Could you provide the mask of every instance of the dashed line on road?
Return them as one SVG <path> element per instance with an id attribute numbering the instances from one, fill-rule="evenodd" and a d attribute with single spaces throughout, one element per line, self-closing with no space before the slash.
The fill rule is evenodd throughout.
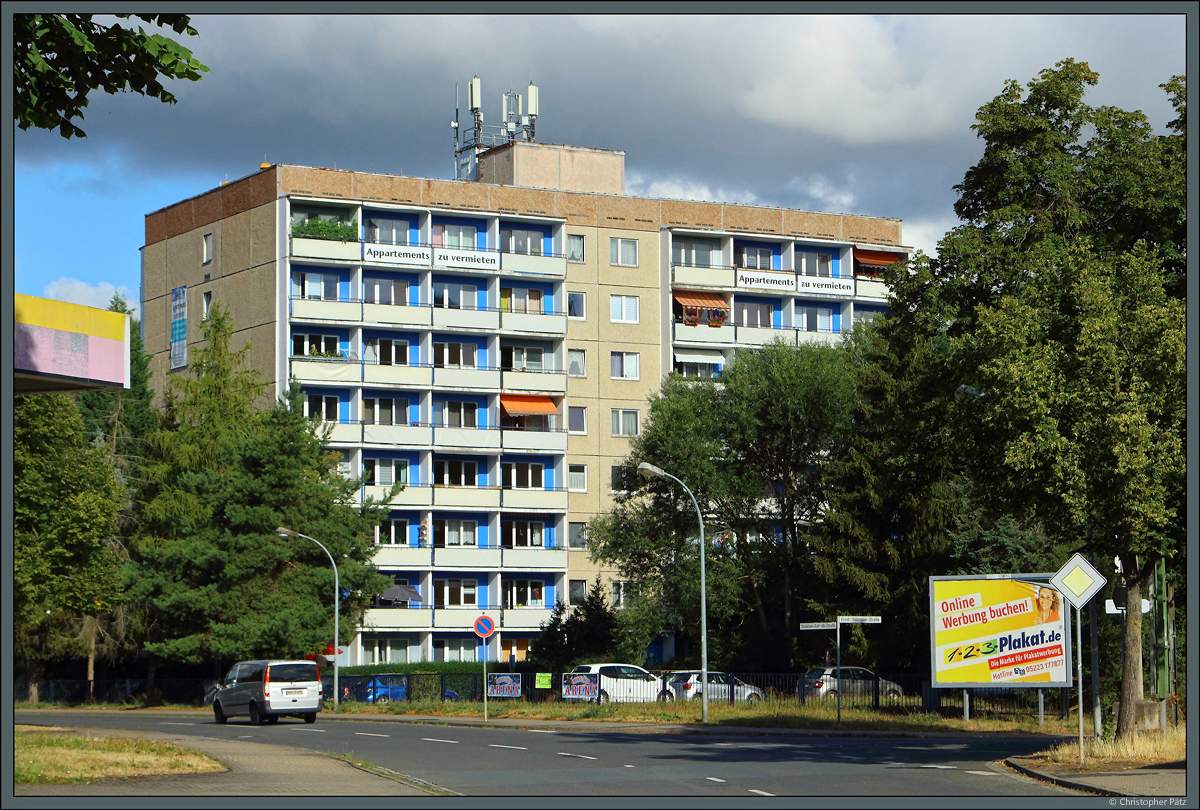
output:
<path id="1" fill-rule="evenodd" d="M 162 725 L 185 726 L 192 726 L 197 725 L 196 723 L 184 722 L 167 722 L 166 721 L 159 723 Z"/>
<path id="2" fill-rule="evenodd" d="M 325 733 L 327 729 L 313 728 L 294 727 L 291 729 L 295 731 L 306 732 Z"/>
<path id="3" fill-rule="evenodd" d="M 523 750 L 529 750 L 525 747 L 507 745 L 495 744 L 489 744 L 488 747 L 502 748 L 506 749 Z"/>
<path id="4" fill-rule="evenodd" d="M 706 777 L 707 780 L 712 781 L 719 783 L 724 783 L 727 781 L 722 779 L 714 777 Z"/>
<path id="5" fill-rule="evenodd" d="M 354 732 L 355 735 L 362 736 L 367 736 L 388 738 L 391 735 L 385 734 L 372 733 L 364 732 Z"/>
<path id="6" fill-rule="evenodd" d="M 596 760 L 596 757 L 589 756 L 563 752 L 559 752 L 559 755 L 562 756 L 580 758 L 591 760 Z"/>
<path id="7" fill-rule="evenodd" d="M 969 770 L 964 772 L 976 775 L 991 776 L 998 776 L 1002 774 L 992 771 Z"/>
<path id="8" fill-rule="evenodd" d="M 772 797 L 776 795 L 771 793 L 755 789 L 750 789 L 749 792 L 752 793 L 763 796 Z"/>
<path id="9" fill-rule="evenodd" d="M 920 768 L 931 769 L 957 769 L 957 766 L 949 765 L 930 765 L 928 764 L 919 766 Z"/>
<path id="10" fill-rule="evenodd" d="M 453 744 L 459 744 L 459 741 L 455 740 L 449 740 L 434 738 L 420 738 L 424 741 Z"/>

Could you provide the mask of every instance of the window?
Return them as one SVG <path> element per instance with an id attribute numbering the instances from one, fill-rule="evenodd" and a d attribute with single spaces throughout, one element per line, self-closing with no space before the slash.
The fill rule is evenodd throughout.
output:
<path id="1" fill-rule="evenodd" d="M 831 254 L 819 253 L 804 253 L 802 265 L 803 275 L 817 277 L 829 277 L 831 274 Z"/>
<path id="2" fill-rule="evenodd" d="M 718 375 L 716 364 L 683 362 L 676 362 L 674 370 L 686 378 L 710 378 Z"/>
<path id="3" fill-rule="evenodd" d="M 832 332 L 832 309 L 827 307 L 803 307 L 801 310 L 803 317 L 804 330 L 811 332 Z"/>
<path id="4" fill-rule="evenodd" d="M 638 264 L 638 240 L 630 239 L 611 237 L 610 242 L 610 265 L 636 267 Z"/>
<path id="5" fill-rule="evenodd" d="M 410 226 L 409 221 L 377 218 L 366 218 L 366 240 L 373 243 L 403 245 L 409 244 L 409 232 Z"/>
<path id="6" fill-rule="evenodd" d="M 452 401 L 434 402 L 435 426 L 459 428 L 477 428 L 477 404 L 470 402 Z"/>
<path id="7" fill-rule="evenodd" d="M 468 343 L 434 342 L 433 347 L 433 357 L 434 367 L 439 368 L 447 367 L 452 368 L 476 368 L 476 359 L 477 345 Z"/>
<path id="8" fill-rule="evenodd" d="M 624 436 L 630 437 L 638 435 L 638 411 L 630 409 L 611 409 L 611 432 L 613 436 Z"/>
<path id="9" fill-rule="evenodd" d="M 294 333 L 292 337 L 292 356 L 339 356 L 339 338 L 335 335 L 323 335 Z"/>
<path id="10" fill-rule="evenodd" d="M 364 302 L 369 303 L 408 305 L 409 281 L 400 279 L 376 278 L 364 278 Z"/>
<path id="11" fill-rule="evenodd" d="M 352 471 L 350 459 L 350 452 L 347 450 L 338 450 L 337 455 L 336 468 L 338 475 L 345 479 L 350 479 L 354 477 Z"/>
<path id="12" fill-rule="evenodd" d="M 877 316 L 882 314 L 881 312 L 873 310 L 863 310 L 855 309 L 853 320 L 855 324 L 862 322 L 870 322 Z"/>
<path id="13" fill-rule="evenodd" d="M 433 224 L 432 229 L 433 247 L 440 247 L 457 249 L 476 250 L 476 227 L 469 225 L 453 225 Z"/>
<path id="14" fill-rule="evenodd" d="M 610 300 L 610 321 L 616 323 L 638 323 L 639 300 L 637 296 L 621 295 L 611 295 Z"/>
<path id="15" fill-rule="evenodd" d="M 384 520 L 377 529 L 375 541 L 376 545 L 407 545 L 408 520 Z"/>
<path id="16" fill-rule="evenodd" d="M 750 269 L 768 270 L 772 269 L 772 249 L 768 247 L 738 247 L 736 254 L 736 259 L 739 267 Z"/>
<path id="17" fill-rule="evenodd" d="M 543 361 L 544 349 L 536 347 L 525 347 L 501 346 L 501 366 L 502 370 L 530 371 L 539 372 L 543 370 Z"/>
<path id="18" fill-rule="evenodd" d="M 433 306 L 440 308 L 463 309 L 476 309 L 476 285 L 470 284 L 435 282 L 433 286 L 434 299 Z"/>
<path id="19" fill-rule="evenodd" d="M 500 233 L 501 252 L 539 256 L 543 254 L 543 235 L 540 231 L 530 230 L 501 228 Z"/>
<path id="20" fill-rule="evenodd" d="M 476 546 L 476 522 L 471 520 L 461 520 L 457 519 L 439 520 L 434 519 L 433 524 L 433 543 L 434 547 L 457 546 Z"/>
<path id="21" fill-rule="evenodd" d="M 364 338 L 363 361 L 369 364 L 392 365 L 408 365 L 408 341 L 403 339 L 375 338 Z"/>
<path id="22" fill-rule="evenodd" d="M 568 595 L 569 605 L 573 606 L 582 604 L 585 601 L 587 593 L 587 584 L 586 580 L 569 580 L 568 587 Z"/>
<path id="23" fill-rule="evenodd" d="M 297 271 L 292 274 L 291 294 L 293 298 L 300 298 L 337 301 L 339 280 L 336 274 L 302 271 Z"/>
<path id="24" fill-rule="evenodd" d="M 711 267 L 712 253 L 719 250 L 718 246 L 708 242 L 690 241 L 674 241 L 672 246 L 673 264 L 700 267 Z"/>
<path id="25" fill-rule="evenodd" d="M 208 318 L 212 303 L 212 291 L 207 291 L 203 293 L 202 300 L 202 319 L 206 320 Z"/>
<path id="26" fill-rule="evenodd" d="M 477 580 L 459 579 L 434 579 L 434 596 L 435 606 L 440 607 L 471 606 L 476 605 L 476 598 Z"/>
<path id="27" fill-rule="evenodd" d="M 544 524 L 540 521 L 515 520 L 515 521 L 501 521 L 501 544 L 503 548 L 526 547 L 543 547 Z"/>
<path id="28" fill-rule="evenodd" d="M 407 484 L 408 476 L 408 462 L 403 459 L 392 459 L 388 458 L 374 459 L 367 459 L 363 460 L 364 472 L 366 478 L 365 483 L 369 485 L 390 486 L 397 483 Z"/>
<path id="29" fill-rule="evenodd" d="M 572 262 L 581 263 L 585 261 L 585 239 L 583 235 L 579 235 L 567 234 L 567 261 Z"/>
<path id="30" fill-rule="evenodd" d="M 213 233 L 203 234 L 202 241 L 202 263 L 207 264 L 211 262 L 213 257 Z"/>
<path id="31" fill-rule="evenodd" d="M 404 425 L 408 423 L 408 412 L 409 402 L 407 398 L 363 397 L 363 416 L 362 420 L 363 424 L 386 425 Z"/>
<path id="32" fill-rule="evenodd" d="M 567 292 L 567 299 L 568 306 L 567 313 L 569 318 L 576 318 L 581 319 L 585 318 L 585 310 L 586 294 L 582 292 Z"/>
<path id="33" fill-rule="evenodd" d="M 773 305 L 765 302 L 737 301 L 735 305 L 735 314 L 738 324 L 743 326 L 765 328 L 771 328 L 773 324 Z"/>
<path id="34" fill-rule="evenodd" d="M 571 522 L 568 527 L 569 531 L 569 547 L 573 549 L 586 549 L 586 522 Z"/>
<path id="35" fill-rule="evenodd" d="M 438 486 L 448 486 L 471 487 L 477 486 L 477 465 L 476 461 L 450 460 L 434 460 L 433 465 L 433 485 Z"/>
<path id="36" fill-rule="evenodd" d="M 612 352 L 610 356 L 610 376 L 614 379 L 638 379 L 638 366 L 639 354 L 635 352 Z"/>
<path id="37" fill-rule="evenodd" d="M 586 434 L 587 430 L 587 408 L 584 406 L 568 406 L 568 431 L 571 433 Z"/>
<path id="38" fill-rule="evenodd" d="M 582 349 L 567 349 L 568 365 L 567 372 L 569 376 L 576 377 L 586 377 L 586 351 Z"/>
<path id="39" fill-rule="evenodd" d="M 611 586 L 611 607 L 618 608 L 624 605 L 636 595 L 636 588 L 635 583 L 628 581 L 612 581 Z"/>
<path id="40" fill-rule="evenodd" d="M 546 414 L 534 414 L 512 415 L 502 411 L 500 423 L 502 428 L 529 431 L 545 432 L 551 430 L 550 416 Z"/>
<path id="41" fill-rule="evenodd" d="M 504 312 L 514 312 L 536 314 L 543 314 L 543 292 L 539 289 L 500 287 L 500 309 Z"/>
<path id="42" fill-rule="evenodd" d="M 621 465 L 614 465 L 610 471 L 610 488 L 612 492 L 627 492 L 636 490 L 639 485 L 638 477 L 635 470 Z"/>
<path id="43" fill-rule="evenodd" d="M 568 490 L 578 492 L 585 492 L 587 489 L 587 466 L 583 464 L 568 464 Z"/>
<path id="44" fill-rule="evenodd" d="M 510 580 L 502 584 L 505 608 L 524 607 L 544 607 L 544 582 L 535 580 Z"/>
<path id="45" fill-rule="evenodd" d="M 507 489 L 543 489 L 543 465 L 539 463 L 515 462 L 503 462 L 501 466 L 501 487 Z"/>
<path id="46" fill-rule="evenodd" d="M 478 660 L 477 656 L 480 652 L 480 640 L 476 638 L 433 639 L 433 660 L 437 662 L 450 661 L 454 662 L 461 661 L 473 662 Z"/>
<path id="47" fill-rule="evenodd" d="M 338 422 L 338 414 L 339 398 L 335 395 L 309 394 L 306 399 L 305 404 L 306 416 L 315 421 Z"/>

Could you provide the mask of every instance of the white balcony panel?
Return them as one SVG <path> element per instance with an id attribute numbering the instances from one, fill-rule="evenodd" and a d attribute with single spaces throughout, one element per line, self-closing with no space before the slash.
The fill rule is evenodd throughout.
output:
<path id="1" fill-rule="evenodd" d="M 567 507 L 567 499 L 568 493 L 564 491 L 525 489 L 503 489 L 502 493 L 501 504 L 505 509 L 516 509 L 538 511 L 565 511 Z"/>
<path id="2" fill-rule="evenodd" d="M 506 370 L 502 372 L 501 386 L 507 391 L 527 391 L 557 393 L 565 393 L 566 389 L 567 379 L 565 372 L 527 372 Z"/>
<path id="3" fill-rule="evenodd" d="M 735 328 L 728 323 L 718 327 L 714 327 L 703 323 L 692 326 L 680 323 L 674 323 L 674 337 L 676 343 L 733 343 L 735 339 Z"/>
<path id="4" fill-rule="evenodd" d="M 879 280 L 861 277 L 856 277 L 856 297 L 860 300 L 866 300 L 882 302 L 886 302 L 888 298 L 888 287 L 884 282 Z"/>
<path id="5" fill-rule="evenodd" d="M 356 302 L 329 301 L 317 299 L 295 298 L 291 300 L 291 317 L 293 321 L 302 320 L 356 322 L 360 320 L 362 312 L 362 305 Z"/>
<path id="6" fill-rule="evenodd" d="M 508 272 L 536 274 L 561 278 L 565 276 L 566 266 L 566 256 L 542 256 L 511 253 L 502 253 L 501 267 L 503 271 Z"/>
<path id="7" fill-rule="evenodd" d="M 567 550 L 559 549 L 529 548 L 503 548 L 502 566 L 507 570 L 565 570 L 567 563 Z"/>
<path id="8" fill-rule="evenodd" d="M 432 627 L 433 610 L 425 607 L 411 608 L 368 608 L 365 613 L 362 629 L 376 631 L 424 629 L 428 629 Z"/>
<path id="9" fill-rule="evenodd" d="M 450 329 L 477 329 L 495 331 L 499 330 L 499 312 L 490 310 L 458 309 L 436 307 L 432 309 L 432 324 L 435 328 Z"/>
<path id="10" fill-rule="evenodd" d="M 481 608 L 474 606 L 439 608 L 433 610 L 433 626 L 439 629 L 471 629 L 481 612 Z"/>
<path id="11" fill-rule="evenodd" d="M 503 331 L 526 333 L 565 335 L 567 320 L 566 315 L 552 315 L 532 313 L 512 312 L 500 312 L 500 327 Z"/>
<path id="12" fill-rule="evenodd" d="M 834 345 L 841 341 L 843 337 L 841 333 L 827 332 L 815 332 L 798 330 L 796 333 L 797 339 L 797 344 L 815 344 Z"/>
<path id="13" fill-rule="evenodd" d="M 429 326 L 432 321 L 432 308 L 427 306 L 415 306 L 366 303 L 363 306 L 363 316 L 364 322 L 390 325 L 397 324 L 409 326 Z"/>
<path id="14" fill-rule="evenodd" d="M 302 383 L 308 382 L 327 383 L 356 384 L 361 380 L 361 367 L 359 363 L 335 360 L 308 359 L 296 357 L 291 359 L 291 375 Z"/>
<path id="15" fill-rule="evenodd" d="M 391 499 L 390 504 L 395 507 L 414 506 L 429 506 L 432 502 L 433 493 L 431 487 L 408 485 Z M 380 485 L 365 485 L 363 495 L 374 499 L 378 502 L 382 502 L 386 497 L 389 487 Z"/>
<path id="16" fill-rule="evenodd" d="M 501 550 L 497 548 L 481 548 L 473 546 L 447 546 L 434 548 L 433 565 L 442 569 L 498 569 L 501 565 Z"/>
<path id="17" fill-rule="evenodd" d="M 500 492 L 499 488 L 479 487 L 446 487 L 438 486 L 433 488 L 433 505 L 440 507 L 462 507 L 476 509 L 497 509 L 500 505 Z"/>
<path id="18" fill-rule="evenodd" d="M 363 246 L 363 259 L 364 263 L 399 266 L 429 267 L 432 260 L 432 249 L 427 246 L 394 245 L 366 242 Z"/>
<path id="19" fill-rule="evenodd" d="M 319 427 L 318 435 L 323 435 L 324 429 L 329 428 L 329 432 L 325 440 L 334 443 L 352 443 L 357 444 L 361 442 L 362 431 L 360 423 L 337 423 L 323 422 Z"/>
<path id="20" fill-rule="evenodd" d="M 433 264 L 441 268 L 462 269 L 482 271 L 498 271 L 500 267 L 500 253 L 495 251 L 478 251 L 448 248 L 435 248 L 433 250 Z"/>
<path id="21" fill-rule="evenodd" d="M 732 287 L 734 283 L 734 271 L 730 268 L 697 267 L 674 265 L 673 270 L 673 280 L 675 285 L 682 286 L 699 286 Z"/>
<path id="22" fill-rule="evenodd" d="M 514 450 L 550 453 L 564 453 L 567 448 L 567 433 L 558 431 L 541 431 L 513 430 L 502 430 L 502 448 L 506 450 Z"/>
<path id="23" fill-rule="evenodd" d="M 424 388 L 430 386 L 432 379 L 432 368 L 422 366 L 373 364 L 363 364 L 363 384 L 376 385 L 415 387 Z"/>
<path id="24" fill-rule="evenodd" d="M 790 344 L 795 345 L 795 330 L 789 327 L 781 329 L 739 326 L 736 329 L 736 339 L 739 344 L 761 345 L 769 343 L 779 338 Z"/>
<path id="25" fill-rule="evenodd" d="M 391 568 L 428 568 L 432 563 L 432 552 L 430 548 L 411 547 L 404 545 L 378 545 L 372 561 L 376 566 Z"/>
<path id="26" fill-rule="evenodd" d="M 501 371 L 492 369 L 435 368 L 433 372 L 432 384 L 440 387 L 470 389 L 499 389 L 501 380 Z"/>
<path id="27" fill-rule="evenodd" d="M 433 445 L 441 447 L 463 448 L 485 450 L 498 450 L 501 445 L 501 431 L 497 429 L 459 428 L 450 427 L 433 427 Z"/>
<path id="28" fill-rule="evenodd" d="M 527 630 L 536 631 L 540 630 L 543 624 L 549 622 L 552 609 L 533 607 L 513 608 L 501 610 L 500 628 L 512 632 Z"/>
<path id="29" fill-rule="evenodd" d="M 384 425 L 364 424 L 362 440 L 365 445 L 391 445 L 428 446 L 431 436 L 431 429 L 427 426 L 391 425 Z"/>
<path id="30" fill-rule="evenodd" d="M 347 242 L 299 237 L 291 237 L 291 255 L 295 258 L 307 258 L 358 261 L 362 259 L 362 244 L 357 241 Z"/>

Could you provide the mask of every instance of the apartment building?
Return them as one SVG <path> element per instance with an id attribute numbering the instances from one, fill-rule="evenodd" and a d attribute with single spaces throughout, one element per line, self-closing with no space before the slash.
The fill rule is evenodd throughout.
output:
<path id="1" fill-rule="evenodd" d="M 272 397 L 299 381 L 308 417 L 331 424 L 330 443 L 348 476 L 366 475 L 360 497 L 382 496 L 395 481 L 404 483 L 376 534 L 376 564 L 411 598 L 377 599 L 342 661 L 346 664 L 432 660 L 522 659 L 557 601 L 576 604 L 599 577 L 619 606 L 627 585 L 587 558 L 585 523 L 611 503 L 617 468 L 646 417 L 647 399 L 671 370 L 693 377 L 717 375 L 735 351 L 780 338 L 792 343 L 838 341 L 856 320 L 883 311 L 887 294 L 875 271 L 905 254 L 897 219 L 624 196 L 623 152 L 516 142 L 492 148 L 478 158 L 478 181 L 454 181 L 265 163 L 256 173 L 147 215 L 142 262 L 143 337 L 156 380 L 187 371 L 188 348 L 201 339 L 201 320 L 216 301 L 229 308 L 236 330 L 234 345 L 250 344 L 249 362 L 273 382 Z M 471 627 L 481 612 L 494 618 L 498 631 L 484 653 Z"/>

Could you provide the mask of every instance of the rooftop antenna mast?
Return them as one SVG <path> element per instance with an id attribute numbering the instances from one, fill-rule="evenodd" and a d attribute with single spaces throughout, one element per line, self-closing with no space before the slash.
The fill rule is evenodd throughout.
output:
<path id="1" fill-rule="evenodd" d="M 527 90 L 528 105 L 521 95 L 510 90 L 502 95 L 502 108 L 501 121 L 498 126 L 487 127 L 483 125 L 481 83 L 477 75 L 468 83 L 468 108 L 473 119 L 468 129 L 460 124 L 458 84 L 456 82 L 456 111 L 451 127 L 454 132 L 455 180 L 478 180 L 477 169 L 478 155 L 489 148 L 517 141 L 533 142 L 538 111 L 538 88 L 531 81 Z"/>

